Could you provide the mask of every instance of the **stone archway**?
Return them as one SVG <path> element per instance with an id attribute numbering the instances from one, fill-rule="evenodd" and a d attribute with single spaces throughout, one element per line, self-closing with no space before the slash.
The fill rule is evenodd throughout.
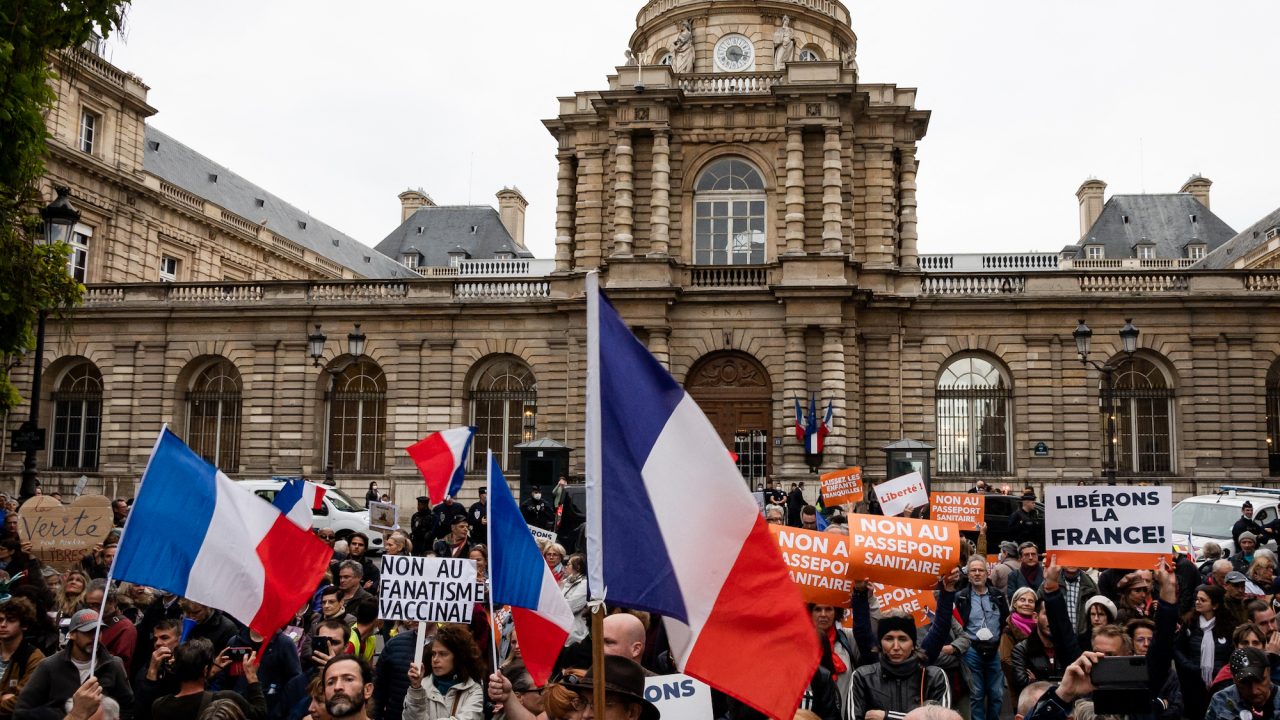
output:
<path id="1" fill-rule="evenodd" d="M 744 353 L 732 351 L 711 353 L 699 359 L 686 377 L 685 389 L 709 418 L 727 448 L 738 454 L 738 467 L 752 488 L 766 480 L 770 470 L 770 449 L 772 442 L 772 389 L 768 372 L 756 359 Z"/>

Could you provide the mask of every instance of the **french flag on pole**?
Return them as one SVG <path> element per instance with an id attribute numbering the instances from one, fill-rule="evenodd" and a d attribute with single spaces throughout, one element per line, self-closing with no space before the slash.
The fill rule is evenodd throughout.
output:
<path id="1" fill-rule="evenodd" d="M 408 447 L 407 451 L 422 474 L 428 491 L 429 502 L 433 505 L 441 503 L 446 495 L 454 497 L 461 488 L 465 475 L 465 462 L 477 428 L 464 426 L 439 431 Z"/>
<path id="2" fill-rule="evenodd" d="M 643 347 L 597 288 L 597 274 L 588 273 L 587 481 L 589 584 L 594 599 L 662 614 L 677 668 L 774 718 L 792 718 L 817 667 L 821 650 L 804 604 L 746 484 L 705 415 L 655 358 Z"/>
<path id="3" fill-rule="evenodd" d="M 266 637 L 282 627 L 311 596 L 328 567 L 333 551 L 321 540 L 292 521 L 271 504 L 242 488 L 190 450 L 181 440 L 166 428 L 160 432 L 123 532 L 110 577 L 158 588 L 226 612 Z"/>
<path id="4" fill-rule="evenodd" d="M 326 491 L 324 487 L 297 477 L 285 481 L 284 485 L 276 494 L 272 502 L 277 509 L 304 530 L 310 530 L 313 525 L 313 511 L 323 508 L 323 498 Z"/>
<path id="5" fill-rule="evenodd" d="M 534 540 L 491 450 L 488 456 L 489 511 L 488 518 L 490 557 L 489 571 L 493 602 L 497 604 L 510 605 L 523 659 L 536 687 L 545 686 L 573 625 L 573 615 L 552 573 Z"/>

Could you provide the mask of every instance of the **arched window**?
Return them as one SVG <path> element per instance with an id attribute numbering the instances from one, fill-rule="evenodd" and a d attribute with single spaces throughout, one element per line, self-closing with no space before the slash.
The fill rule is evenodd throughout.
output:
<path id="1" fill-rule="evenodd" d="M 999 367 L 989 360 L 976 356 L 963 356 L 950 361 L 939 374 L 936 397 L 938 468 L 940 474 L 1006 474 L 1011 473 L 1009 413 L 1011 386 Z"/>
<path id="2" fill-rule="evenodd" d="M 799 54 L 799 61 L 804 62 L 810 62 L 821 61 L 822 58 L 816 49 L 810 47 L 802 48 Z"/>
<path id="3" fill-rule="evenodd" d="M 1173 468 L 1173 404 L 1174 392 L 1164 372 L 1150 360 L 1137 356 L 1116 371 L 1115 384 L 1116 428 L 1116 461 L 1119 473 L 1170 473 Z M 1100 413 L 1106 438 L 1106 407 Z"/>
<path id="4" fill-rule="evenodd" d="M 97 469 L 98 464 L 101 424 L 102 388 L 102 376 L 96 367 L 87 360 L 73 365 L 62 377 L 52 397 L 54 408 L 52 445 L 49 462 L 50 469 L 90 471 Z"/>
<path id="5" fill-rule="evenodd" d="M 656 64 L 663 65 L 671 65 L 673 61 L 673 53 L 662 49 L 656 57 Z"/>
<path id="6" fill-rule="evenodd" d="M 704 265 L 734 265 L 761 264 L 765 262 L 765 196 L 763 179 L 758 170 L 745 160 L 737 157 L 726 157 L 713 161 L 699 176 L 695 188 L 694 263 Z"/>
<path id="7" fill-rule="evenodd" d="M 348 473 L 379 473 L 383 471 L 385 442 L 386 390 L 385 376 L 377 364 L 367 359 L 361 359 L 353 362 L 335 376 L 329 398 L 327 455 L 335 472 Z"/>
<path id="8" fill-rule="evenodd" d="M 1269 464 L 1269 475 L 1274 476 L 1280 476 L 1280 360 L 1272 365 L 1268 373 L 1266 381 L 1266 442 Z"/>
<path id="9" fill-rule="evenodd" d="M 477 430 L 473 446 L 472 468 L 483 468 L 486 451 L 492 449 L 503 469 L 516 468 L 519 453 L 514 450 L 515 445 L 533 440 L 536 421 L 537 387 L 535 378 L 529 367 L 520 359 L 508 354 L 490 359 L 476 370 L 470 390 L 470 407 L 471 423 Z"/>
<path id="10" fill-rule="evenodd" d="M 241 377 L 235 366 L 229 360 L 221 359 L 209 364 L 195 375 L 187 394 L 187 441 L 192 450 L 211 463 L 227 472 L 237 472 L 239 464 L 239 440 L 241 425 Z"/>

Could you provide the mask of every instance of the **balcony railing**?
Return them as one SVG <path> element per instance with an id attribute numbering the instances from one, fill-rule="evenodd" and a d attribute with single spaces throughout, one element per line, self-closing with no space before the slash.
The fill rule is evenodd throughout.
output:
<path id="1" fill-rule="evenodd" d="M 679 88 L 691 95 L 721 95 L 766 94 L 782 80 L 783 72 L 756 72 L 754 73 L 693 73 L 676 76 Z"/>
<path id="2" fill-rule="evenodd" d="M 1194 259 L 1184 258 L 1151 258 L 1147 259 L 1131 258 L 1114 258 L 1110 259 L 1066 259 L 1062 261 L 1062 269 L 1091 270 L 1136 269 L 1179 269 L 1189 267 L 1199 261 Z"/>
<path id="3" fill-rule="evenodd" d="M 420 276 L 429 277 L 544 277 L 550 274 L 555 268 L 554 260 L 523 258 L 519 259 L 473 259 L 463 260 L 456 266 L 443 267 L 437 266 L 420 266 L 415 269 Z"/>
<path id="4" fill-rule="evenodd" d="M 550 284 L 545 281 L 459 281 L 454 284 L 454 296 L 460 299 L 514 299 L 545 298 L 550 297 Z"/>
<path id="5" fill-rule="evenodd" d="M 926 272 L 1041 271 L 1057 270 L 1059 266 L 1059 256 L 1055 253 L 1006 253 L 990 254 L 962 253 L 960 254 L 941 254 L 921 255 L 918 260 L 920 269 Z"/>
<path id="6" fill-rule="evenodd" d="M 1080 291 L 1088 293 L 1129 293 L 1185 291 L 1189 289 L 1189 279 L 1186 274 L 1152 273 L 1091 273 L 1081 275 L 1079 279 Z"/>
<path id="7" fill-rule="evenodd" d="M 921 294 L 926 295 L 998 295 L 1020 294 L 1024 292 L 1026 281 L 1025 275 L 937 275 L 929 274 L 921 277 Z"/>
<path id="8" fill-rule="evenodd" d="M 766 288 L 769 284 L 769 266 L 724 266 L 722 267 L 699 267 L 691 269 L 690 278 L 690 285 L 695 288 L 729 289 L 734 288 Z"/>

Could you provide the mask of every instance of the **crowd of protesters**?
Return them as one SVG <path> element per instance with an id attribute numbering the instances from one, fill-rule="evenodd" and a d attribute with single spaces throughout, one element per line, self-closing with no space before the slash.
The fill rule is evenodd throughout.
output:
<path id="1" fill-rule="evenodd" d="M 7 583 L 0 602 L 0 720 L 196 719 L 313 720 L 376 718 L 380 720 L 594 720 L 585 555 L 561 542 L 540 541 L 541 552 L 574 614 L 574 625 L 551 682 L 539 687 L 523 664 L 509 611 L 476 603 L 471 624 L 427 627 L 423 663 L 415 664 L 417 623 L 381 621 L 376 603 L 380 562 L 369 554 L 369 536 L 315 530 L 335 551 L 328 575 L 288 627 L 266 639 L 215 608 L 144 587 L 106 581 L 119 531 L 71 567 L 58 570 L 36 561 L 18 535 L 11 510 L 0 540 L 0 567 Z M 974 542 L 962 542 L 961 562 L 938 579 L 935 609 L 926 625 L 901 612 L 882 612 L 868 582 L 856 582 L 848 607 L 808 605 L 822 660 L 795 715 L 806 720 L 996 720 L 1011 713 L 1019 720 L 1053 720 L 1113 715 L 1091 671 L 1110 656 L 1145 659 L 1141 688 L 1130 688 L 1126 714 L 1146 720 L 1280 720 L 1280 627 L 1276 553 L 1264 546 L 1280 533 L 1280 526 L 1259 526 L 1247 502 L 1231 533 L 1237 550 L 1228 556 L 1210 542 L 1199 558 L 1177 553 L 1159 567 L 1096 571 L 1047 563 L 1034 540 L 1001 542 L 994 559 L 987 556 L 985 527 Z M 603 623 L 609 720 L 657 720 L 659 712 L 644 696 L 645 677 L 675 672 L 663 622 L 647 613 L 613 608 Z M 407 530 L 385 533 L 385 554 L 472 558 L 481 584 L 488 574 L 484 499 L 466 508 L 450 499 L 433 507 L 423 496 Z M 846 515 L 808 502 L 799 483 L 786 492 L 772 484 L 761 490 L 766 521 L 833 533 L 849 533 Z M 556 531 L 573 504 L 562 483 L 545 499 L 535 492 L 520 507 L 530 525 Z M 713 704 L 715 720 L 757 720 L 759 713 L 717 692 Z M 127 502 L 112 503 L 117 527 L 127 518 Z M 492 667 L 491 643 L 497 645 L 498 667 Z"/>

